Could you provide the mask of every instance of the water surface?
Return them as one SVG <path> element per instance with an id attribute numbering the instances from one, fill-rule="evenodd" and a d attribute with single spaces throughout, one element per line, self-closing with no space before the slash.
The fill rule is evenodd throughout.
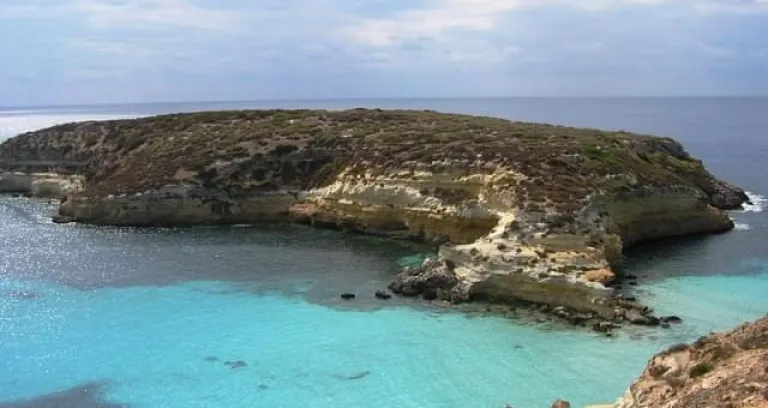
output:
<path id="1" fill-rule="evenodd" d="M 662 314 L 680 315 L 685 323 L 670 330 L 633 330 L 611 339 L 592 333 L 459 313 L 413 301 L 376 301 L 373 292 L 384 287 L 404 261 L 435 250 L 431 247 L 293 226 L 266 224 L 246 228 L 136 229 L 54 225 L 48 220 L 54 206 L 29 200 L 0 197 L 0 393 L 0 407 L 350 407 L 354 406 L 405 407 L 542 407 L 561 397 L 577 405 L 613 401 L 639 373 L 649 357 L 662 348 L 763 316 L 768 308 L 768 259 L 765 244 L 768 232 L 763 202 L 732 215 L 740 228 L 724 235 L 661 241 L 640 246 L 627 253 L 628 271 L 640 277 L 636 291 Z M 338 108 L 364 106 L 423 108 L 654 133 L 679 138 L 717 174 L 758 194 L 768 192 L 761 161 L 766 152 L 766 99 L 589 99 L 490 99 L 486 100 L 327 101 L 200 105 L 190 104 L 0 111 L 0 138 L 48 124 L 91 118 L 136 116 L 173 111 L 265 106 Z M 340 292 L 358 293 L 355 302 L 340 301 Z"/>

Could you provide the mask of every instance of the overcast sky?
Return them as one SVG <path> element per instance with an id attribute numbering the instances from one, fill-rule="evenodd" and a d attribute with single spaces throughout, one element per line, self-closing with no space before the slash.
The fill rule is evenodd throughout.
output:
<path id="1" fill-rule="evenodd" d="M 372 97 L 691 95 L 768 95 L 768 0 L 0 0 L 0 106 L 118 102 L 187 101 Z"/>

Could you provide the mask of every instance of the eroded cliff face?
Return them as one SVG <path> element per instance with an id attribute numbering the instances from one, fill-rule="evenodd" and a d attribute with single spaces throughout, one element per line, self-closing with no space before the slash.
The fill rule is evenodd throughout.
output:
<path id="1" fill-rule="evenodd" d="M 614 408 L 764 408 L 768 407 L 768 316 L 755 322 L 743 325 L 727 333 L 713 334 L 703 338 L 691 345 L 678 345 L 652 358 L 644 371 Z"/>
<path id="2" fill-rule="evenodd" d="M 147 192 L 99 197 L 75 194 L 61 204 L 57 220 L 104 224 L 139 226 L 249 223 L 256 221 L 290 221 L 363 233 L 440 243 L 439 261 L 425 265 L 425 269 L 451 267 L 452 283 L 440 291 L 428 286 L 416 291 L 400 286 L 393 286 L 394 292 L 458 302 L 477 299 L 499 302 L 523 301 L 564 306 L 577 311 L 595 313 L 602 318 L 623 320 L 623 312 L 607 283 L 614 279 L 614 269 L 620 265 L 622 249 L 636 242 L 670 236 L 728 231 L 733 225 L 725 213 L 709 204 L 705 195 L 697 189 L 684 186 L 643 188 L 610 196 L 599 196 L 588 202 L 569 223 L 552 224 L 550 214 L 528 210 L 505 198 L 497 183 L 514 173 L 504 170 L 487 173 L 460 172 L 435 174 L 423 171 L 402 171 L 382 174 L 374 172 L 358 174 L 348 168 L 340 172 L 327 186 L 303 190 L 296 188 L 234 196 L 224 190 L 185 183 L 164 186 Z"/>
<path id="3" fill-rule="evenodd" d="M 289 221 L 441 244 L 438 257 L 417 270 L 406 271 L 391 286 L 397 293 L 456 301 L 479 299 L 501 302 L 523 301 L 560 306 L 607 319 L 659 323 L 637 307 L 622 304 L 605 285 L 613 279 L 624 248 L 641 241 L 679 235 L 722 232 L 734 227 L 722 209 L 738 208 L 747 199 L 743 191 L 716 179 L 671 139 L 512 122 L 430 112 L 397 112 L 359 110 L 340 112 L 300 111 L 264 111 L 195 114 L 66 126 L 20 136 L 0 147 L 0 160 L 21 154 L 24 159 L 84 161 L 91 152 L 82 190 L 62 201 L 56 221 L 138 226 Z"/>
<path id="4" fill-rule="evenodd" d="M 75 175 L 66 175 L 47 173 L 6 173 L 0 172 L 0 194 L 18 194 L 41 198 L 61 199 L 73 193 L 81 192 L 83 182 L 82 177 Z"/>

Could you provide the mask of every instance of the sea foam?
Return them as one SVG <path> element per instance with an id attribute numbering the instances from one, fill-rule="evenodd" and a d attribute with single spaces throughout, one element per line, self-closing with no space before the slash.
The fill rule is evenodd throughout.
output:
<path id="1" fill-rule="evenodd" d="M 750 192 L 746 192 L 747 195 L 751 202 L 751 204 L 744 204 L 743 206 L 745 212 L 762 212 L 768 205 L 768 198 L 762 195 Z"/>

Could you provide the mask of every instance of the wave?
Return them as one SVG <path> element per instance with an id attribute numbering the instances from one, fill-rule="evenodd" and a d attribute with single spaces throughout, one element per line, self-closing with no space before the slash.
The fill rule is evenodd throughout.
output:
<path id="1" fill-rule="evenodd" d="M 746 231 L 751 229 L 749 228 L 751 228 L 749 224 L 739 223 L 735 223 L 734 228 L 735 230 Z"/>
<path id="2" fill-rule="evenodd" d="M 768 208 L 768 197 L 763 196 L 755 193 L 749 192 L 745 192 L 752 204 L 743 204 L 744 212 L 761 212 Z"/>

